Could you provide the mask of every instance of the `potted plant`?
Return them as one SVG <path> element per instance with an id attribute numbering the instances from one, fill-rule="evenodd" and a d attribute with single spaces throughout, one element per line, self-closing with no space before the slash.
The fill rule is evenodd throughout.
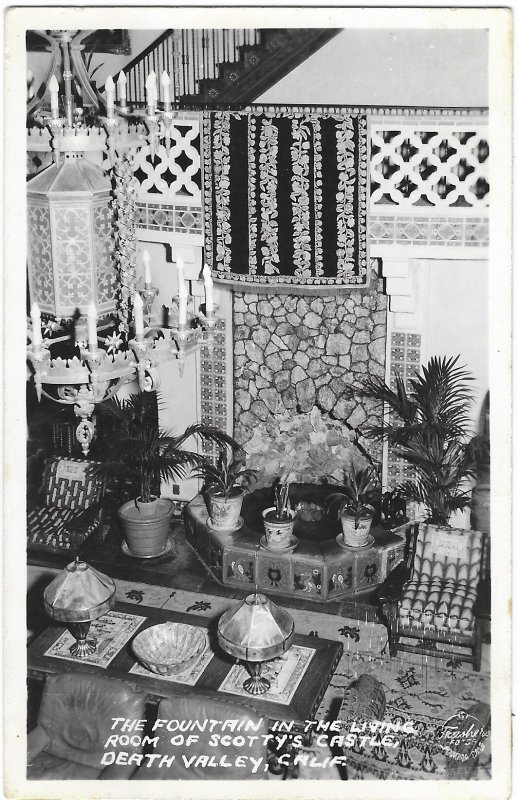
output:
<path id="1" fill-rule="evenodd" d="M 335 514 L 341 522 L 344 542 L 347 546 L 360 547 L 368 544 L 372 521 L 379 499 L 380 493 L 370 468 L 357 468 L 353 465 L 350 473 L 345 475 L 344 483 L 340 486 L 340 490 L 327 496 L 326 505 L 328 513 Z"/>
<path id="2" fill-rule="evenodd" d="M 404 481 L 397 487 L 406 498 L 423 504 L 426 509 L 428 523 L 440 526 L 448 526 L 452 513 L 468 506 L 470 502 L 470 487 L 467 480 L 474 475 L 474 456 L 469 444 L 470 439 L 468 414 L 472 399 L 469 384 L 472 378 L 465 368 L 458 366 L 458 358 L 432 357 L 420 375 L 408 379 L 408 389 L 401 375 L 397 375 L 394 390 L 376 376 L 367 378 L 357 391 L 362 397 L 383 402 L 390 415 L 385 425 L 368 427 L 364 432 L 364 436 L 385 440 L 395 447 L 397 453 L 415 468 L 415 479 Z"/>
<path id="3" fill-rule="evenodd" d="M 271 548 L 282 549 L 290 546 L 292 542 L 295 514 L 291 507 L 289 495 L 289 490 L 290 484 L 288 479 L 284 480 L 280 479 L 274 486 L 274 499 L 275 505 L 265 509 L 262 513 L 265 531 L 266 544 Z"/>
<path id="4" fill-rule="evenodd" d="M 243 452 L 239 447 L 221 446 L 216 465 L 205 459 L 196 475 L 204 479 L 204 490 L 209 513 L 209 523 L 215 530 L 228 531 L 237 530 L 240 526 L 240 513 L 245 492 L 254 478 L 255 470 L 245 468 L 245 461 Z"/>
<path id="5" fill-rule="evenodd" d="M 122 400 L 115 396 L 99 405 L 97 409 L 104 423 L 103 460 L 96 471 L 110 479 L 118 479 L 124 483 L 132 498 L 119 508 L 118 513 L 123 525 L 127 545 L 133 556 L 148 557 L 158 555 L 166 549 L 171 515 L 173 507 L 170 501 L 160 497 L 160 482 L 175 478 L 183 478 L 194 468 L 203 466 L 206 460 L 204 456 L 184 448 L 184 443 L 193 435 L 221 444 L 226 442 L 237 446 L 234 440 L 225 433 L 204 424 L 189 425 L 181 435 L 175 435 L 159 427 L 157 397 L 155 392 L 131 394 L 128 398 Z"/>
<path id="6" fill-rule="evenodd" d="M 381 498 L 381 505 L 380 509 L 381 513 L 380 520 L 380 524 L 386 529 L 390 531 L 395 531 L 405 526 L 408 522 L 408 518 L 406 510 L 406 498 L 400 489 L 394 489 L 390 491 L 384 492 Z"/>

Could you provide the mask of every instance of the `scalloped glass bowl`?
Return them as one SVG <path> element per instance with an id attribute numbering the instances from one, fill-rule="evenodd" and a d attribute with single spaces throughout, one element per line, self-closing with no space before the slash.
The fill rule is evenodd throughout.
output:
<path id="1" fill-rule="evenodd" d="M 206 647 L 206 638 L 203 630 L 192 625 L 181 623 L 167 622 L 149 627 L 136 636 L 132 643 L 132 648 L 136 656 L 146 669 L 161 675 L 174 675 L 182 673 L 194 665 Z"/>

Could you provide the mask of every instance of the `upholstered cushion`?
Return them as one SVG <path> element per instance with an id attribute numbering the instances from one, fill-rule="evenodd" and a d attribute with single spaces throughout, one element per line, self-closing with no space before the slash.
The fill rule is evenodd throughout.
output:
<path id="1" fill-rule="evenodd" d="M 403 627 L 420 628 L 433 628 L 464 634 L 472 632 L 474 620 L 473 609 L 477 593 L 477 584 L 471 586 L 453 581 L 446 581 L 435 579 L 430 582 L 409 581 L 405 586 L 403 595 L 399 605 L 398 614 L 400 623 Z"/>
<path id="2" fill-rule="evenodd" d="M 37 724 L 45 730 L 50 742 L 46 750 L 54 756 L 98 769 L 102 768 L 101 760 L 111 731 L 112 718 L 117 717 L 132 719 L 144 719 L 145 695 L 137 693 L 131 684 L 111 678 L 83 673 L 53 675 L 47 678 Z M 112 751 L 122 749 L 128 752 L 140 752 L 141 748 L 130 744 L 124 747 L 111 746 Z"/>
<path id="3" fill-rule="evenodd" d="M 482 549 L 482 534 L 478 532 L 453 529 L 424 524 L 419 527 L 411 579 L 405 585 L 398 609 L 399 622 L 404 628 L 426 628 L 453 633 L 468 634 L 472 632 L 474 623 L 473 608 L 479 581 Z"/>
<path id="4" fill-rule="evenodd" d="M 56 756 L 46 751 L 37 756 L 32 764 L 29 764 L 27 768 L 27 780 L 93 780 L 97 779 L 102 770 L 102 766 L 96 767 L 81 764 L 65 759 Z"/>
<path id="5" fill-rule="evenodd" d="M 34 542 L 46 537 L 50 530 L 57 534 L 64 530 L 68 521 L 73 517 L 75 512 L 70 509 L 54 508 L 49 508 L 44 506 L 31 509 L 28 513 L 27 518 L 27 534 L 28 540 Z"/>
<path id="6" fill-rule="evenodd" d="M 74 511 L 84 511 L 93 504 L 99 502 L 102 496 L 103 482 L 101 478 L 95 477 L 93 473 L 95 462 L 69 458 L 67 459 L 57 457 L 48 459 L 46 463 L 43 480 L 43 502 L 47 507 L 64 508 Z"/>
<path id="7" fill-rule="evenodd" d="M 417 538 L 415 555 L 413 565 L 412 581 L 430 583 L 434 580 L 449 581 L 459 585 L 463 584 L 476 587 L 479 581 L 482 550 L 482 533 L 475 531 L 460 530 L 424 524 L 420 526 Z"/>
<path id="8" fill-rule="evenodd" d="M 94 533 L 98 531 L 101 523 L 101 509 L 91 508 L 86 514 L 66 508 L 51 508 L 43 506 L 32 509 L 27 516 L 27 538 L 29 543 L 43 546 L 58 550 L 72 550 L 78 547 Z"/>
<path id="9" fill-rule="evenodd" d="M 226 721 L 235 720 L 239 723 L 253 723 L 253 728 L 246 728 L 222 731 L 221 726 L 215 726 L 213 733 L 229 736 L 230 746 L 223 745 L 219 739 L 217 746 L 209 745 L 212 735 L 209 729 L 205 731 L 192 730 L 193 734 L 199 736 L 198 741 L 176 746 L 171 744 L 173 733 L 162 730 L 155 731 L 153 735 L 160 734 L 160 741 L 154 752 L 176 757 L 171 764 L 159 766 L 160 762 L 158 758 L 152 766 L 141 766 L 133 779 L 140 780 L 259 780 L 267 778 L 265 767 L 267 763 L 267 747 L 263 738 L 268 732 L 268 719 L 257 714 L 248 706 L 222 700 L 210 699 L 203 696 L 194 696 L 161 701 L 157 715 L 159 719 L 178 721 L 179 726 L 178 730 L 185 730 L 185 721 L 200 725 L 213 720 Z M 213 756 L 213 763 L 218 764 L 223 754 L 232 766 L 203 766 L 203 762 L 196 763 L 198 756 Z M 252 742 L 245 741 L 241 747 L 231 741 L 239 735 L 258 737 Z M 261 760 L 259 769 L 253 773 L 251 757 Z M 194 759 L 188 767 L 182 758 Z M 243 766 L 239 766 L 236 761 L 240 755 Z"/>

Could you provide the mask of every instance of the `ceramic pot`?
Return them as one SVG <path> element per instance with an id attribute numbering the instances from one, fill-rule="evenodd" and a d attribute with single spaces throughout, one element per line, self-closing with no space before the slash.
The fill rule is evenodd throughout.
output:
<path id="1" fill-rule="evenodd" d="M 264 510 L 262 513 L 266 539 L 268 547 L 281 549 L 290 545 L 293 535 L 295 513 L 289 510 L 289 518 L 280 520 L 276 517 L 276 507 L 271 507 Z"/>
<path id="2" fill-rule="evenodd" d="M 476 530 L 480 531 L 488 535 L 490 534 L 490 483 L 488 479 L 486 482 L 477 482 L 472 492 L 471 521 L 472 527 Z"/>
<path id="3" fill-rule="evenodd" d="M 235 529 L 238 527 L 244 495 L 244 489 L 236 488 L 229 497 L 207 491 L 207 500 L 211 527 L 222 531 Z"/>
<path id="4" fill-rule="evenodd" d="M 172 503 L 166 499 L 158 498 L 148 503 L 132 500 L 123 504 L 118 511 L 124 530 L 124 535 L 130 552 L 135 556 L 148 557 L 159 554 L 164 551 L 167 545 L 170 525 L 170 520 L 174 507 Z"/>
<path id="5" fill-rule="evenodd" d="M 372 522 L 372 517 L 361 517 L 356 528 L 355 517 L 346 515 L 341 517 L 341 521 L 343 533 L 343 537 L 345 544 L 356 547 L 360 547 L 366 545 L 368 541 Z"/>

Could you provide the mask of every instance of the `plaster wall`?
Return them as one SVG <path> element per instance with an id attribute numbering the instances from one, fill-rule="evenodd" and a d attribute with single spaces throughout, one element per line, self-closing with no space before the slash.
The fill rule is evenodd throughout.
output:
<path id="1" fill-rule="evenodd" d="M 483 30 L 445 30 L 428 28 L 419 30 L 349 29 L 342 31 L 276 84 L 254 101 L 260 103 L 283 103 L 334 104 L 480 107 L 488 105 L 488 32 Z"/>
<path id="2" fill-rule="evenodd" d="M 460 355 L 459 364 L 465 365 L 473 377 L 472 388 L 474 399 L 471 416 L 474 434 L 476 432 L 485 396 L 489 388 L 489 361 L 488 336 L 489 330 L 488 307 L 488 261 L 425 260 L 418 261 L 418 270 L 423 270 L 422 279 L 428 288 L 422 302 L 423 347 L 422 359 L 425 364 L 431 355 L 448 356 Z"/>

